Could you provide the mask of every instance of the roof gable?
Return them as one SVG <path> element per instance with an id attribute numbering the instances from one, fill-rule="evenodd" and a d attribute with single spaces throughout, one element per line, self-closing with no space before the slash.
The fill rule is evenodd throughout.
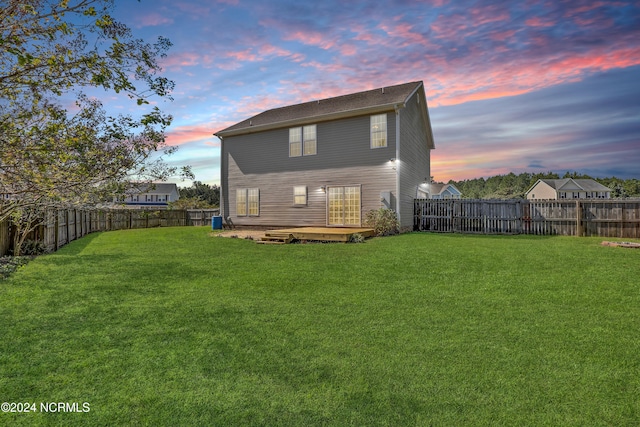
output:
<path id="1" fill-rule="evenodd" d="M 298 124 L 310 123 L 338 118 L 391 110 L 397 106 L 401 106 L 419 89 L 423 87 L 422 81 L 418 81 L 345 95 L 277 108 L 265 111 L 217 132 L 213 135 L 221 137 L 255 132 Z"/>
<path id="2" fill-rule="evenodd" d="M 561 180 L 557 180 L 555 189 L 560 190 L 567 191 L 584 190 L 581 186 L 572 179 L 568 178 L 566 179 Z"/>
<path id="3" fill-rule="evenodd" d="M 461 192 L 452 184 L 447 184 L 446 188 L 445 192 L 446 191 L 453 195 L 461 195 Z"/>
<path id="4" fill-rule="evenodd" d="M 461 192 L 452 184 L 435 183 L 431 183 L 431 193 L 434 195 L 442 195 L 445 193 L 452 195 L 461 195 Z"/>
<path id="5" fill-rule="evenodd" d="M 540 179 L 528 190 L 526 194 L 531 193 L 538 184 L 543 183 L 557 191 L 586 191 L 591 192 L 595 191 L 600 192 L 609 192 L 613 191 L 609 188 L 592 179 L 578 179 L 566 178 L 564 179 Z"/>

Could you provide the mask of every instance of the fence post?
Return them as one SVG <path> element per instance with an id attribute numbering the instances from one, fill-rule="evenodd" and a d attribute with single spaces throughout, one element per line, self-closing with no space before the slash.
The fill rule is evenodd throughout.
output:
<path id="1" fill-rule="evenodd" d="M 57 251 L 59 248 L 59 237 L 60 239 L 59 232 L 59 209 L 55 209 L 54 212 L 55 222 L 54 227 L 55 225 L 55 250 Z"/>
<path id="2" fill-rule="evenodd" d="M 577 200 L 576 201 L 576 235 L 577 237 L 581 237 L 583 233 L 582 232 L 582 209 L 581 204 L 579 199 Z"/>

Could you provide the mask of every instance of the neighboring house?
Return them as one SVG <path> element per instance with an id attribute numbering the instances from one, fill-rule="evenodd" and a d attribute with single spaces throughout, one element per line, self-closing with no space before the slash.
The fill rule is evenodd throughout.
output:
<path id="1" fill-rule="evenodd" d="M 384 207 L 395 210 L 403 227 L 413 227 L 414 200 L 426 177 L 430 177 L 430 152 L 434 145 L 423 82 L 413 82 L 269 110 L 214 133 L 221 141 L 221 215 L 232 220 L 235 225 L 256 226 L 361 226 L 366 212 Z"/>
<path id="2" fill-rule="evenodd" d="M 462 194 L 460 190 L 452 184 L 431 183 L 430 185 L 429 198 L 434 199 L 461 199 Z"/>
<path id="3" fill-rule="evenodd" d="M 563 179 L 539 179 L 525 194 L 527 199 L 541 199 L 545 200 L 572 199 L 609 199 L 611 194 L 611 189 L 591 179 L 578 179 L 567 178 Z"/>
<path id="4" fill-rule="evenodd" d="M 167 207 L 169 202 L 175 201 L 179 199 L 179 194 L 177 186 L 175 183 L 152 183 L 136 189 L 130 190 L 125 197 L 121 198 L 116 201 L 118 203 L 123 203 L 128 207 Z"/>
<path id="5" fill-rule="evenodd" d="M 19 197 L 16 193 L 16 190 L 10 186 L 2 186 L 4 187 L 0 187 L 0 202 L 4 201 L 15 200 Z"/>

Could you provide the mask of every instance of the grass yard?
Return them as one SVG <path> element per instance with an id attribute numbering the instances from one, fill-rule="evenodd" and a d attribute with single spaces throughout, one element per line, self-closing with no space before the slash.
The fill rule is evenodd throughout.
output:
<path id="1" fill-rule="evenodd" d="M 246 240 L 209 237 L 209 228 L 160 228 L 93 234 L 29 263 L 0 285 L 0 402 L 37 403 L 37 413 L 0 413 L 0 425 L 103 425 L 195 426 L 199 425 L 456 426 L 534 425 L 565 426 L 635 426 L 640 424 L 640 250 L 600 246 L 601 238 L 412 234 L 368 240 L 365 244 L 323 244 L 264 246 Z M 41 413 L 41 402 L 64 402 L 84 412 Z"/>

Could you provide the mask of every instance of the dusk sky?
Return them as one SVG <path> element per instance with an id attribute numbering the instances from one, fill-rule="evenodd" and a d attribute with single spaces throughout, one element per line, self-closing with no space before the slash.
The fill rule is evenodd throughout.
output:
<path id="1" fill-rule="evenodd" d="M 372 1 L 234 0 L 144 0 L 140 2 L 118 1 L 114 15 L 133 29 L 135 35 L 152 42 L 159 35 L 168 37 L 174 44 L 163 62 L 164 75 L 175 81 L 174 102 L 159 100 L 158 107 L 175 117 L 166 142 L 181 146 L 169 163 L 192 166 L 197 180 L 219 185 L 219 141 L 212 133 L 267 109 L 418 80 L 424 81 L 436 148 L 432 152 L 431 173 L 437 181 L 460 180 L 508 173 L 576 171 L 598 177 L 640 178 L 640 3 L 636 1 L 558 0 L 487 1 L 407 0 Z M 120 104 L 118 99 L 105 97 L 107 108 L 123 112 L 136 107 Z"/>

